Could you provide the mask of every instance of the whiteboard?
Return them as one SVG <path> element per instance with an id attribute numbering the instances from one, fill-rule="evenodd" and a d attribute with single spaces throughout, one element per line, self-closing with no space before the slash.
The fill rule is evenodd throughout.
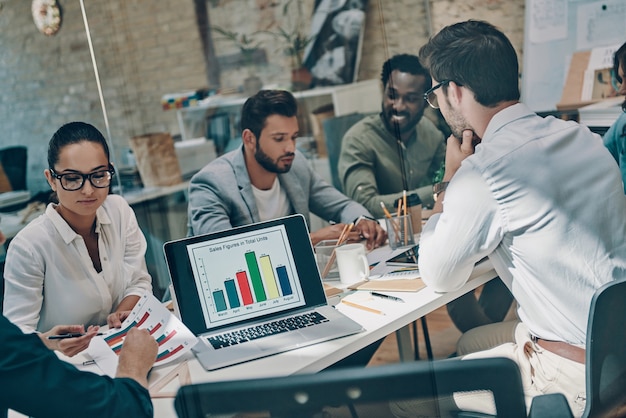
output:
<path id="1" fill-rule="evenodd" d="M 523 62 L 522 77 L 522 101 L 535 111 L 549 111 L 556 110 L 556 105 L 560 100 L 572 53 L 588 50 L 597 47 L 621 44 L 626 41 L 626 0 L 526 0 Z"/>

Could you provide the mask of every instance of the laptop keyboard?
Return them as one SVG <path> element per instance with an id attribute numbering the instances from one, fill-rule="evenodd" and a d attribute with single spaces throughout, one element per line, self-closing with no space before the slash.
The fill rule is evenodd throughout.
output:
<path id="1" fill-rule="evenodd" d="M 312 312 L 280 320 L 274 321 L 268 323 L 234 331 L 225 333 L 207 338 L 214 349 L 218 349 L 238 344 L 273 335 L 296 330 L 323 323 L 329 320 L 318 312 Z"/>

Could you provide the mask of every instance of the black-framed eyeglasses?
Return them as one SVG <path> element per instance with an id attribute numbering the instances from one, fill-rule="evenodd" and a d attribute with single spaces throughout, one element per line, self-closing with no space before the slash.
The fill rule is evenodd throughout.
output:
<path id="1" fill-rule="evenodd" d="M 67 191 L 73 191 L 80 190 L 84 185 L 86 179 L 88 179 L 93 187 L 98 188 L 106 188 L 110 186 L 112 177 L 115 173 L 114 169 L 111 167 L 106 170 L 100 170 L 86 174 L 74 172 L 70 173 L 58 174 L 51 167 L 50 169 L 51 175 L 60 181 L 62 188 Z"/>
<path id="2" fill-rule="evenodd" d="M 436 90 L 452 81 L 453 80 L 444 80 L 432 87 L 424 93 L 424 98 L 430 106 L 434 109 L 439 109 L 439 105 L 438 103 L 437 96 L 435 93 Z"/>

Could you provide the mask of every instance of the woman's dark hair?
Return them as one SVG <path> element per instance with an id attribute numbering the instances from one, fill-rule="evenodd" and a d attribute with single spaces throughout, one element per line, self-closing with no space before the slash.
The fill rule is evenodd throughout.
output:
<path id="1" fill-rule="evenodd" d="M 110 154 L 108 145 L 106 140 L 100 131 L 92 125 L 84 122 L 70 122 L 60 127 L 53 135 L 49 142 L 48 149 L 48 167 L 54 169 L 54 165 L 58 162 L 60 152 L 65 146 L 86 141 L 100 144 L 103 148 L 108 161 L 110 164 Z"/>
<path id="2" fill-rule="evenodd" d="M 465 86 L 473 92 L 477 102 L 486 107 L 494 107 L 501 102 L 519 100 L 520 96 L 519 85 L 519 66 L 516 52 L 509 39 L 499 30 L 487 21 L 469 20 L 448 26 L 432 37 L 427 44 L 420 49 L 419 58 L 422 64 L 429 69 L 431 76 L 438 82 L 446 80 L 454 81 L 458 85 Z"/>
<path id="3" fill-rule="evenodd" d="M 620 47 L 614 54 L 613 64 L 613 68 L 614 76 L 619 83 L 625 83 L 621 76 L 620 78 L 619 71 L 620 64 L 622 68 L 626 73 L 626 42 L 620 46 Z M 623 111 L 626 112 L 626 98 L 621 107 Z"/>
<path id="4" fill-rule="evenodd" d="M 297 115 L 297 103 L 295 98 L 290 92 L 282 90 L 262 90 L 247 99 L 242 108 L 241 125 L 241 130 L 249 129 L 255 136 L 258 142 L 261 132 L 265 125 L 266 119 L 270 116 L 276 114 L 287 117 L 292 117 Z"/>

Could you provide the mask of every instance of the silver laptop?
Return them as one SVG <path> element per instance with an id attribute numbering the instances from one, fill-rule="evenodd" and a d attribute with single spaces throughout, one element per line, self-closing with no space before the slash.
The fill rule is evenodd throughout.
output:
<path id="1" fill-rule="evenodd" d="M 360 332 L 364 329 L 359 324 L 337 311 L 327 303 L 304 218 L 300 214 L 209 234 L 164 243 L 164 251 L 177 304 L 182 321 L 200 340 L 192 350 L 205 369 L 212 370 Z"/>

